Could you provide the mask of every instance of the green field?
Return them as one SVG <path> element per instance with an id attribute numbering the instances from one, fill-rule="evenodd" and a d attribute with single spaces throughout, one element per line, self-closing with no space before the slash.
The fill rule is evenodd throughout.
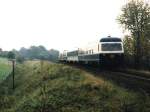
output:
<path id="1" fill-rule="evenodd" d="M 8 76 L 11 71 L 11 65 L 9 61 L 5 58 L 0 58 L 0 81 L 4 79 Z"/>
<path id="2" fill-rule="evenodd" d="M 9 77 L 3 81 L 0 85 L 0 112 L 150 112 L 150 97 L 145 94 L 141 94 L 130 91 L 120 87 L 107 80 L 104 80 L 100 78 L 95 76 L 92 74 L 82 70 L 64 65 L 60 64 L 55 64 L 47 62 L 41 62 L 37 61 L 35 62 L 29 61 L 22 64 L 16 66 L 15 83 L 15 90 L 12 90 L 12 77 Z"/>

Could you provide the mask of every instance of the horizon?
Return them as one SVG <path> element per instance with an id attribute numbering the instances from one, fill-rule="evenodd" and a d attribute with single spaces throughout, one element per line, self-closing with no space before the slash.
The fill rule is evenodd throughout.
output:
<path id="1" fill-rule="evenodd" d="M 93 41 L 95 40 L 82 44 L 82 46 L 75 47 L 71 50 L 64 49 L 61 51 L 59 49 L 53 48 L 47 48 L 46 46 L 42 45 L 38 44 L 40 45 L 31 45 L 27 47 L 21 46 L 23 47 L 17 48 L 18 49 L 13 48 L 9 50 L 5 50 L 2 48 L 0 48 L 1 49 L 3 50 L 1 51 L 10 51 L 17 50 L 18 51 L 22 49 L 22 48 L 29 49 L 33 46 L 37 47 L 42 46 L 47 50 L 49 51 L 50 50 L 58 50 L 56 51 L 62 52 L 66 50 L 69 51 L 76 50 L 76 48 L 82 48 L 82 47 L 87 45 L 87 44 L 95 42 L 100 40 L 100 37 L 99 40 L 97 40 Z M 119 38 L 124 39 L 121 37 L 116 37 Z M 102 36 L 101 38 L 103 38 Z M 106 37 L 107 37 L 107 36 L 106 35 Z M 111 37 L 112 37 L 112 36 L 111 35 Z"/>

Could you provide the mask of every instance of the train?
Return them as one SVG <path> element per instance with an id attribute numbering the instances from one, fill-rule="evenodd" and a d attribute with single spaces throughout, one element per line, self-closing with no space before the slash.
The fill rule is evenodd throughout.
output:
<path id="1" fill-rule="evenodd" d="M 84 48 L 79 48 L 75 50 L 71 51 L 64 50 L 62 54 L 61 52 L 59 56 L 59 61 L 62 62 L 75 63 L 92 64 L 103 65 L 101 66 L 107 65 L 105 66 L 112 65 L 121 65 L 119 64 L 123 63 L 124 57 L 124 49 L 122 39 L 118 37 L 114 37 L 108 36 L 109 37 L 104 37 L 99 40 L 99 41 L 89 44 Z"/>

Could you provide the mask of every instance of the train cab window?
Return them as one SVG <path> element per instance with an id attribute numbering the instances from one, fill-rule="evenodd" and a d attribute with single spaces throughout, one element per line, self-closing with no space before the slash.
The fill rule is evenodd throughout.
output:
<path id="1" fill-rule="evenodd" d="M 105 38 L 103 38 L 99 41 L 102 42 L 121 42 L 121 39 L 120 38 L 110 37 L 109 38 L 107 37 Z"/>
<path id="2" fill-rule="evenodd" d="M 121 51 L 122 49 L 122 45 L 119 43 L 110 43 L 112 44 L 108 43 L 104 43 L 106 44 L 102 44 L 101 48 L 102 46 L 102 51 Z"/>

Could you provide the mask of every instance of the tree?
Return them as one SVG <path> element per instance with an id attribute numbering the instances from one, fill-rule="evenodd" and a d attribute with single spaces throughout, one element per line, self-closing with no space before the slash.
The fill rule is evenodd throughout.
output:
<path id="1" fill-rule="evenodd" d="M 11 59 L 15 59 L 15 54 L 11 51 L 9 51 L 7 55 L 8 58 Z"/>
<path id="2" fill-rule="evenodd" d="M 17 62 L 22 63 L 26 60 L 25 59 L 23 56 L 19 55 L 17 55 L 16 60 Z"/>
<path id="3" fill-rule="evenodd" d="M 2 51 L 1 53 L 0 51 L 0 56 L 3 57 L 8 57 L 8 51 Z"/>
<path id="4" fill-rule="evenodd" d="M 25 58 L 26 59 L 38 59 L 47 60 L 56 61 L 58 59 L 59 51 L 53 49 L 49 50 L 47 50 L 44 46 L 40 45 L 41 46 L 32 46 L 28 49 L 27 49 L 23 47 L 19 50 L 19 59 L 20 57 L 20 56 Z"/>
<path id="5" fill-rule="evenodd" d="M 129 67 L 134 67 L 134 40 L 131 36 L 127 35 L 125 35 L 123 40 L 124 50 L 124 56 L 125 54 L 124 59 L 124 64 Z"/>
<path id="6" fill-rule="evenodd" d="M 143 1 L 137 1 L 133 0 L 129 2 L 124 6 L 123 6 L 122 10 L 122 14 L 117 18 L 118 22 L 123 26 L 125 30 L 127 30 L 131 33 L 132 37 L 134 40 L 134 47 L 135 63 L 136 67 L 139 67 L 140 65 L 140 59 L 142 56 L 142 48 L 145 44 L 147 47 L 150 46 L 144 43 L 147 42 L 150 38 L 149 36 L 150 32 L 150 7 L 148 3 L 144 3 Z"/>
<path id="7" fill-rule="evenodd" d="M 1 47 L 0 49 L 0 53 L 3 51 Z"/>
<path id="8" fill-rule="evenodd" d="M 50 56 L 49 54 L 49 59 L 53 61 L 57 61 L 58 60 L 59 52 L 59 51 L 54 49 L 50 49 L 49 52 Z"/>
<path id="9" fill-rule="evenodd" d="M 133 38 L 127 35 L 126 34 L 123 41 L 124 47 L 124 49 L 125 55 L 129 56 L 133 56 L 134 54 L 134 48 L 133 44 L 134 42 Z"/>
<path id="10" fill-rule="evenodd" d="M 19 50 L 19 54 L 23 57 L 29 58 L 29 54 L 28 49 L 27 49 L 23 47 Z"/>

